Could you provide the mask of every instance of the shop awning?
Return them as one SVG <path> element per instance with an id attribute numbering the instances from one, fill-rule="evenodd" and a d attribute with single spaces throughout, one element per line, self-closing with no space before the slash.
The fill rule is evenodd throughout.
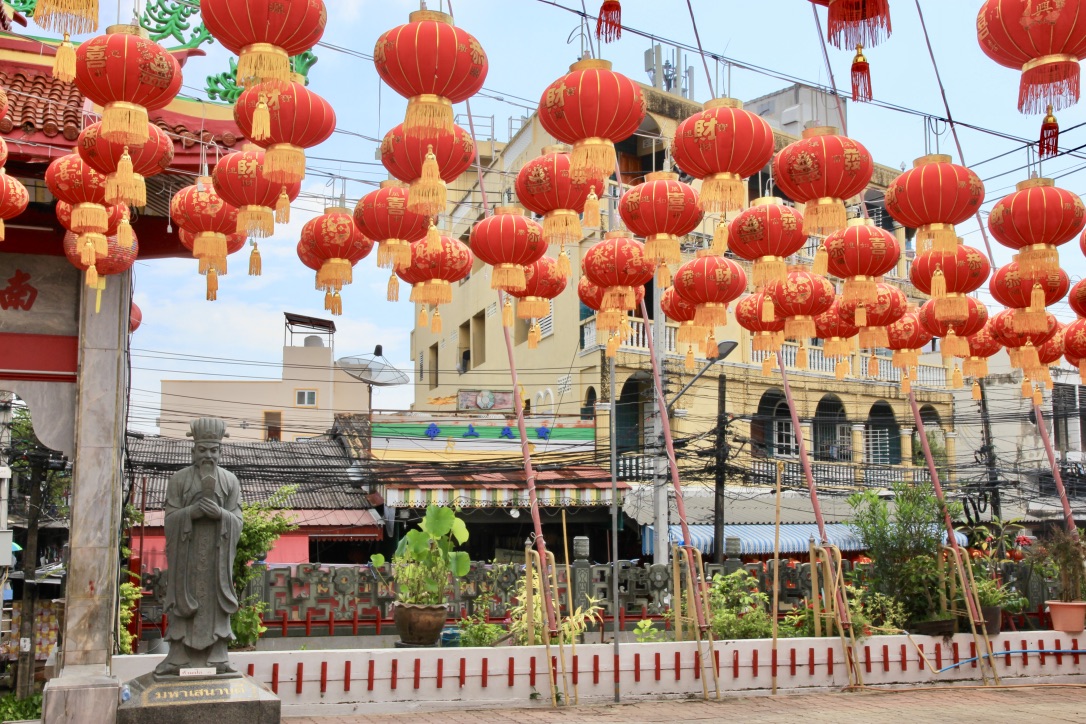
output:
<path id="1" fill-rule="evenodd" d="M 774 526 L 763 524 L 745 525 L 724 525 L 724 536 L 740 538 L 740 556 L 772 555 L 774 548 Z M 780 526 L 780 551 L 784 554 L 804 554 L 808 552 L 810 538 L 819 539 L 818 526 L 813 524 L 791 524 Z M 846 524 L 826 524 L 826 531 L 829 542 L 845 552 L 864 551 L 862 543 L 852 527 Z M 714 552 L 714 527 L 710 525 L 689 525 L 691 543 L 703 553 L 708 554 Z M 644 527 L 642 539 L 642 553 L 650 556 L 654 551 L 654 527 L 649 525 Z M 673 525 L 669 527 L 669 540 L 680 544 L 684 543 L 681 526 Z M 967 541 L 965 534 L 956 533 L 959 545 L 965 545 Z"/>
<path id="2" fill-rule="evenodd" d="M 528 491 L 525 485 L 510 484 L 452 486 L 439 485 L 416 485 L 408 487 L 386 487 L 384 493 L 386 506 L 397 508 L 424 508 L 431 503 L 444 506 L 457 505 L 464 508 L 488 507 L 517 508 L 530 506 Z M 537 485 L 538 505 L 548 507 L 587 506 L 609 506 L 611 502 L 611 483 L 567 483 L 569 484 Z M 619 505 L 627 487 L 626 483 L 619 483 Z"/>

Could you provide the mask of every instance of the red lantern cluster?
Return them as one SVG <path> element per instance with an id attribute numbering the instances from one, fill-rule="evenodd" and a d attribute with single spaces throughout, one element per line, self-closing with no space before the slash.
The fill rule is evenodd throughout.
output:
<path id="1" fill-rule="evenodd" d="M 941 349 L 943 358 L 947 360 L 955 356 L 962 357 L 968 354 L 968 337 L 980 331 L 988 321 L 987 308 L 979 301 L 972 297 L 966 297 L 968 312 L 965 320 L 958 322 L 939 320 L 935 313 L 935 300 L 928 301 L 921 308 L 919 314 L 920 322 L 933 337 L 943 338 Z"/>
<path id="2" fill-rule="evenodd" d="M 745 110 L 741 101 L 729 98 L 721 98 L 707 101 L 703 110 L 678 124 L 673 137 L 672 151 L 676 164 L 686 173 L 702 181 L 700 192 L 701 204 L 706 212 L 716 213 L 742 209 L 746 202 L 745 179 L 761 171 L 771 160 L 774 150 L 774 137 L 770 125 L 758 115 Z"/>
<path id="3" fill-rule="evenodd" d="M 723 256 L 706 255 L 687 262 L 680 267 L 675 276 L 675 288 L 677 293 L 688 302 L 695 305 L 697 309 L 695 321 L 699 326 L 712 330 L 727 323 L 727 309 L 729 304 L 741 296 L 747 289 L 747 279 L 745 271 L 739 264 Z"/>
<path id="4" fill-rule="evenodd" d="M 411 13 L 407 24 L 395 27 L 380 36 L 374 48 L 374 64 L 382 80 L 409 102 L 403 128 L 409 136 L 428 129 L 451 133 L 453 129 L 452 104 L 467 100 L 481 89 L 488 72 L 487 56 L 477 39 L 463 29 L 455 27 L 450 15 L 430 10 L 420 10 Z"/>
<path id="5" fill-rule="evenodd" d="M 422 129 L 414 134 L 405 133 L 403 123 L 392 128 L 384 137 L 380 148 L 381 162 L 393 177 L 409 184 L 408 210 L 426 216 L 432 216 L 444 212 L 447 201 L 447 192 L 445 184 L 452 182 L 468 170 L 475 159 L 476 153 L 475 145 L 469 133 L 464 129 L 454 124 L 451 132 L 432 129 Z"/>
<path id="6" fill-rule="evenodd" d="M 100 303 L 100 293 L 105 287 L 105 277 L 120 274 L 129 270 L 138 256 L 138 241 L 133 237 L 131 246 L 121 245 L 116 236 L 107 238 L 107 253 L 97 258 L 87 258 L 85 242 L 78 234 L 68 231 L 63 238 L 63 250 L 69 262 L 79 270 L 85 272 L 85 285 L 97 291 L 96 312 Z"/>
<path id="7" fill-rule="evenodd" d="M 805 203 L 804 219 L 807 232 L 811 234 L 827 234 L 845 227 L 847 218 L 844 202 L 863 192 L 872 177 L 874 167 L 871 155 L 863 145 L 853 139 L 837 134 L 837 129 L 832 127 L 816 127 L 803 130 L 802 139 L 785 147 L 773 159 L 773 171 L 776 184 L 796 203 Z"/>
<path id="8" fill-rule="evenodd" d="M 845 229 L 832 232 L 824 241 L 828 272 L 844 280 L 842 297 L 847 301 L 876 302 L 876 279 L 894 269 L 900 256 L 900 247 L 894 235 L 878 226 L 870 219 L 851 219 Z"/>
<path id="9" fill-rule="evenodd" d="M 582 276 L 578 283 L 577 289 L 578 297 L 583 304 L 597 313 L 596 321 L 598 331 L 613 332 L 619 330 L 624 320 L 628 318 L 627 311 L 614 308 L 608 308 L 603 304 L 608 289 L 595 284 L 586 276 Z M 646 289 L 642 286 L 635 289 L 634 308 L 638 307 L 644 299 Z"/>
<path id="10" fill-rule="evenodd" d="M 88 269 L 87 286 L 95 286 L 97 282 L 96 265 L 108 257 L 109 248 L 105 234 L 109 225 L 109 216 L 105 204 L 105 177 L 83 162 L 78 154 L 69 154 L 53 160 L 46 171 L 45 182 L 51 193 L 61 201 L 71 204 L 70 230 L 78 236 L 79 251 L 82 267 Z"/>
<path id="11" fill-rule="evenodd" d="M 982 182 L 973 170 L 952 163 L 949 155 L 933 154 L 917 158 L 913 168 L 902 173 L 888 187 L 885 196 L 885 204 L 887 211 L 893 219 L 904 226 L 917 229 L 917 251 L 952 252 L 959 242 L 954 226 L 964 222 L 976 214 L 984 200 L 985 190 Z"/>
<path id="12" fill-rule="evenodd" d="M 1048 274 L 1023 274 L 1019 262 L 1012 262 L 997 270 L 992 277 L 989 287 L 990 292 L 996 301 L 1006 307 L 1022 310 L 1022 313 L 1014 315 L 1013 321 L 1021 332 L 1040 332 L 1047 329 L 1046 307 L 1056 303 L 1067 294 L 1069 286 L 1069 278 L 1066 272 L 1058 268 Z"/>
<path id="13" fill-rule="evenodd" d="M 237 209 L 217 193 L 210 178 L 202 177 L 194 185 L 186 187 L 177 192 L 171 200 L 170 215 L 183 232 L 193 235 L 191 249 L 195 258 L 199 260 L 198 272 L 206 276 L 207 298 L 211 302 L 217 298 L 218 276 L 225 273 L 231 240 L 239 236 L 244 240 L 247 234 L 238 231 Z"/>
<path id="14" fill-rule="evenodd" d="M 475 256 L 493 267 L 491 278 L 491 288 L 509 291 L 523 290 L 526 283 L 524 267 L 533 263 L 545 255 L 548 245 L 544 239 L 541 226 L 526 215 L 522 208 L 513 206 L 497 208 L 494 215 L 481 220 L 472 227 L 469 244 Z"/>
<path id="15" fill-rule="evenodd" d="M 239 86 L 245 87 L 271 81 L 285 84 L 290 81 L 290 58 L 312 49 L 322 37 L 327 21 L 327 12 L 323 0 L 281 0 L 259 3 L 230 0 L 202 0 L 200 4 L 201 19 L 211 35 L 232 53 L 239 55 L 236 77 Z"/>
<path id="16" fill-rule="evenodd" d="M 146 31 L 131 25 L 114 25 L 107 29 L 107 33 L 80 44 L 76 50 L 75 83 L 81 93 L 95 103 L 103 107 L 100 135 L 112 143 L 120 145 L 142 145 L 148 142 L 148 111 L 164 108 L 175 98 L 181 88 L 182 78 L 180 64 L 172 54 L 146 37 Z M 201 7 L 206 22 L 207 10 Z"/>
<path id="17" fill-rule="evenodd" d="M 616 160 L 614 144 L 631 136 L 639 127 L 646 113 L 645 101 L 639 86 L 629 78 L 611 70 L 611 63 L 605 60 L 586 58 L 571 65 L 570 72 L 551 83 L 543 93 L 538 106 L 539 120 L 545 130 L 561 142 L 573 145 L 571 169 L 574 174 L 583 173 L 608 178 L 615 172 Z"/>
<path id="18" fill-rule="evenodd" d="M 601 309 L 627 311 L 636 309 L 637 299 L 636 291 L 652 280 L 655 266 L 645 253 L 644 245 L 632 238 L 625 231 L 613 231 L 606 234 L 604 239 L 592 246 L 586 253 L 582 261 L 582 272 L 591 282 L 605 290 Z M 679 289 L 679 293 L 692 303 L 697 303 Z"/>
<path id="19" fill-rule="evenodd" d="M 1046 324 L 1043 330 L 1032 332 L 1019 331 L 1022 325 L 1015 321 L 1015 317 L 1023 313 L 1023 310 L 1007 309 L 994 315 L 989 329 L 993 338 L 1007 348 L 1013 366 L 1023 370 L 1027 377 L 1035 380 L 1043 378 L 1042 366 L 1038 354 L 1038 349 L 1055 334 L 1060 324 L 1052 314 L 1046 314 Z"/>
<path id="20" fill-rule="evenodd" d="M 12 219 L 22 214 L 26 209 L 29 203 L 29 194 L 24 185 L 17 179 L 8 175 L 4 169 L 0 167 L 0 241 L 4 241 L 5 235 L 4 221 Z"/>
<path id="21" fill-rule="evenodd" d="M 807 238 L 801 213 L 793 207 L 784 205 L 778 197 L 764 197 L 755 200 L 750 207 L 739 214 L 728 224 L 727 243 L 729 250 L 737 256 L 752 262 L 752 282 L 756 288 L 762 289 L 768 282 L 785 280 L 787 273 L 786 258 L 799 251 L 807 244 Z"/>
<path id="22" fill-rule="evenodd" d="M 145 178 L 156 175 L 166 170 L 174 159 L 174 145 L 170 138 L 155 124 L 147 123 L 147 141 L 139 144 L 116 143 L 107 139 L 102 132 L 103 122 L 98 122 L 85 128 L 80 134 L 77 141 L 77 149 L 81 158 L 98 172 L 106 175 L 105 200 L 107 204 L 122 204 L 142 207 L 147 205 Z"/>
<path id="23" fill-rule="evenodd" d="M 914 286 L 920 291 L 931 296 L 935 300 L 934 311 L 936 318 L 942 321 L 962 321 L 968 316 L 968 305 L 965 299 L 966 295 L 980 288 L 989 277 L 991 268 L 989 262 L 981 251 L 958 243 L 951 252 L 933 251 L 921 252 L 914 258 L 910 272 L 910 278 Z"/>
<path id="24" fill-rule="evenodd" d="M 342 314 L 342 300 L 340 294 L 344 286 L 353 283 L 353 267 L 368 255 L 373 248 L 374 242 L 361 233 L 355 225 L 351 213 L 346 208 L 335 207 L 327 209 L 322 214 L 306 222 L 301 231 L 298 256 L 303 257 L 303 252 L 309 252 L 306 256 L 320 261 L 320 267 L 316 272 L 315 284 L 317 289 L 325 292 L 325 309 L 336 315 Z"/>
<path id="25" fill-rule="evenodd" d="M 668 319 L 679 324 L 676 336 L 676 342 L 679 347 L 686 346 L 685 367 L 689 370 L 694 369 L 695 357 L 695 346 L 700 347 L 704 345 L 707 337 L 707 330 L 697 324 L 695 320 L 697 311 L 696 306 L 683 299 L 673 287 L 665 290 L 661 296 L 661 309 Z"/>
<path id="26" fill-rule="evenodd" d="M 842 379 L 847 375 L 848 363 L 846 359 L 854 352 L 855 337 L 860 333 L 860 328 L 849 322 L 847 316 L 841 309 L 842 299 L 835 299 L 829 309 L 815 317 L 816 336 L 824 341 L 822 351 L 824 357 L 838 360 L 835 372 L 838 379 Z"/>
<path id="27" fill-rule="evenodd" d="M 598 195 L 595 200 L 594 219 L 587 218 L 590 214 L 586 207 L 590 197 L 604 190 L 605 176 L 600 174 L 572 173 L 570 155 L 562 145 L 542 148 L 542 155 L 526 163 L 518 173 L 516 181 L 516 193 L 521 204 L 534 213 L 543 216 L 543 236 L 546 243 L 571 244 L 579 242 L 584 236 L 579 214 L 586 213 L 586 225 L 598 225 Z"/>
<path id="28" fill-rule="evenodd" d="M 248 233 L 251 237 L 264 238 L 273 235 L 275 222 L 289 223 L 290 204 L 300 193 L 300 183 L 286 184 L 273 182 L 264 173 L 265 151 L 251 147 L 245 150 L 236 151 L 221 157 L 215 165 L 212 174 L 215 191 L 228 203 L 237 209 L 237 231 Z"/>
<path id="29" fill-rule="evenodd" d="M 271 82 L 253 86 L 243 91 L 234 104 L 234 120 L 246 137 L 265 150 L 263 173 L 270 182 L 287 185 L 298 183 L 304 178 L 306 161 L 305 150 L 318 145 L 328 139 L 336 128 L 336 115 L 330 103 L 309 89 L 299 79 L 288 83 Z"/>
<path id="30" fill-rule="evenodd" d="M 403 280 L 413 285 L 411 301 L 422 305 L 419 323 L 422 327 L 427 324 L 426 309 L 427 305 L 437 306 L 451 302 L 452 298 L 451 284 L 465 278 L 470 274 L 475 259 L 467 245 L 451 237 L 441 236 L 439 245 L 418 243 L 411 246 L 412 260 L 410 266 L 396 272 Z M 435 308 L 431 329 L 435 333 L 441 333 L 440 312 Z"/>
<path id="31" fill-rule="evenodd" d="M 817 330 L 813 319 L 829 309 L 835 299 L 835 288 L 825 277 L 804 269 L 796 269 L 788 272 L 786 278 L 767 284 L 765 290 L 773 299 L 775 316 L 785 319 L 784 334 L 786 338 L 803 342 L 815 336 Z"/>
<path id="32" fill-rule="evenodd" d="M 886 347 L 892 351 L 892 364 L 895 368 L 906 371 L 919 365 L 919 352 L 932 341 L 933 336 L 920 321 L 919 313 L 916 309 L 907 310 L 901 318 L 887 327 L 887 343 Z"/>
<path id="33" fill-rule="evenodd" d="M 622 220 L 633 233 L 645 238 L 645 251 L 648 258 L 662 265 L 681 262 L 680 239 L 698 227 L 703 216 L 698 194 L 691 186 L 680 181 L 677 172 L 655 172 L 647 174 L 645 182 L 634 187 L 623 194 L 619 204 L 619 210 Z"/>

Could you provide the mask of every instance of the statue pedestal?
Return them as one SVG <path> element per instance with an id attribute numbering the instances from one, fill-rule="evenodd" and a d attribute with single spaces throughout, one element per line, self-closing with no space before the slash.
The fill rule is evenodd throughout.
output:
<path id="1" fill-rule="evenodd" d="M 238 674 L 207 677 L 156 677 L 152 672 L 127 682 L 131 698 L 118 706 L 116 724 L 222 724 L 226 722 L 243 722 L 247 724 L 280 724 L 281 701 L 250 678 Z"/>

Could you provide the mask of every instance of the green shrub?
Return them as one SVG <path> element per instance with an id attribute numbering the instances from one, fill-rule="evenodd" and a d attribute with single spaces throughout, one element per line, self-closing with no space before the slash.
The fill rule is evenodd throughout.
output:
<path id="1" fill-rule="evenodd" d="M 0 697 L 0 721 L 11 721 L 40 719 L 42 715 L 42 693 L 35 694 L 25 699 L 18 699 L 13 692 Z"/>
<path id="2" fill-rule="evenodd" d="M 492 646 L 506 633 L 501 625 L 486 622 L 484 616 L 467 616 L 460 620 L 458 626 L 460 633 L 460 645 L 466 647 L 481 647 Z"/>

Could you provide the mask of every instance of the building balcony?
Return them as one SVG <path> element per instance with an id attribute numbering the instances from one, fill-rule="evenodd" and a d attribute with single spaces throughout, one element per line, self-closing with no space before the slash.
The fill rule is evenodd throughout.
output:
<path id="1" fill-rule="evenodd" d="M 894 367 L 890 356 L 876 355 L 878 370 L 878 376 L 868 375 L 868 355 L 861 355 L 859 359 L 860 364 L 855 364 L 857 358 L 853 357 L 853 366 L 849 379 L 870 382 L 900 382 L 901 370 Z M 944 366 L 920 363 L 917 368 L 917 376 L 913 384 L 920 387 L 945 388 L 947 384 L 947 370 Z M 835 376 L 836 359 L 826 357 L 821 347 L 811 346 L 808 349 L 808 367 L 805 372 L 818 375 Z M 786 365 L 794 368 L 799 345 L 793 342 L 785 342 L 780 353 Z M 751 360 L 760 364 L 769 353 L 754 351 L 752 345 L 749 351 Z"/>
<path id="2" fill-rule="evenodd" d="M 597 328 L 597 320 L 595 315 L 580 321 L 580 356 L 605 348 L 607 339 L 605 332 L 601 333 Z M 648 337 L 643 320 L 631 317 L 629 321 L 632 332 L 621 346 L 620 351 L 648 353 Z M 669 354 L 679 354 L 677 346 L 677 333 L 678 325 L 668 323 L 665 330 L 664 341 L 664 351 Z"/>

